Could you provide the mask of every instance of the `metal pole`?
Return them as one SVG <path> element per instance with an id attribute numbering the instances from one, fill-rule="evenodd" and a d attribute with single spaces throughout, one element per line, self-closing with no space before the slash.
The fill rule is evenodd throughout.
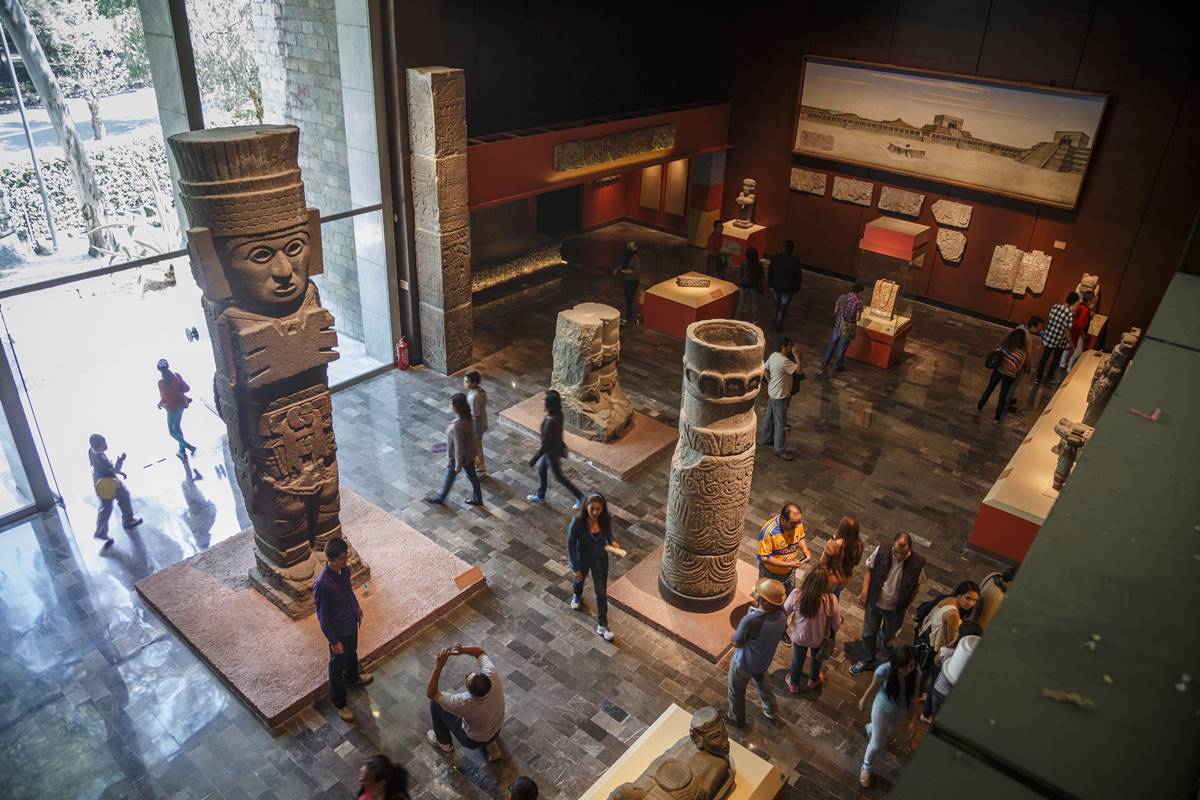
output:
<path id="1" fill-rule="evenodd" d="M 43 203 L 50 238 L 55 252 L 58 247 L 57 232 L 54 217 L 26 115 L 22 94 L 7 41 L 7 34 L 0 25 L 0 41 L 3 45 L 4 54 L 14 89 L 20 115 L 31 157 L 33 169 L 35 173 Z M 29 234 L 34 235 L 32 229 Z"/>

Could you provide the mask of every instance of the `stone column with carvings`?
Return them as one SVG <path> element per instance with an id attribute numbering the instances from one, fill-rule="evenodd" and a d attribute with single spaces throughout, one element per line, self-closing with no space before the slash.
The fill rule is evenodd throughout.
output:
<path id="1" fill-rule="evenodd" d="M 727 602 L 737 587 L 736 563 L 750 492 L 755 456 L 756 434 L 755 400 L 760 388 L 765 341 L 761 329 L 748 323 L 726 320 L 711 320 L 689 324 L 685 342 L 683 390 L 679 425 L 680 437 L 671 462 L 665 536 L 660 581 L 664 596 L 677 605 L 689 608 L 716 608 Z"/>
<path id="2" fill-rule="evenodd" d="M 620 312 L 611 306 L 588 302 L 558 313 L 553 350 L 553 368 L 551 386 L 562 395 L 564 422 L 568 429 L 590 439 L 606 442 L 619 438 L 629 427 L 633 420 L 632 405 L 621 389 L 618 379 Z"/>
<path id="3" fill-rule="evenodd" d="M 324 561 L 323 547 L 331 537 L 342 537 L 337 459 L 326 365 L 338 357 L 333 315 L 323 307 L 313 277 L 323 271 L 320 212 L 307 206 L 298 160 L 299 132 L 294 125 L 217 128 L 174 134 L 168 141 L 179 170 L 180 197 L 190 224 L 188 239 L 193 273 L 200 290 L 215 357 L 214 393 L 218 412 L 226 424 L 236 480 L 253 524 L 255 565 L 249 570 L 252 585 L 295 619 L 312 612 L 312 584 Z M 351 546 L 350 566 L 355 584 L 365 581 L 370 572 Z"/>
<path id="4" fill-rule="evenodd" d="M 471 362 L 473 336 L 467 170 L 465 102 L 465 80 L 463 70 L 441 67 L 426 67 L 407 69 L 412 195 L 414 210 L 416 259 L 422 351 L 426 365 L 447 375 L 465 367 Z"/>

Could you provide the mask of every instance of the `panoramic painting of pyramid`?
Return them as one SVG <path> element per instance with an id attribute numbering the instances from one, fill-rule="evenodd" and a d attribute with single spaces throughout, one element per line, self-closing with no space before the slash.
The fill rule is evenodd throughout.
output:
<path id="1" fill-rule="evenodd" d="M 1074 208 L 1089 164 L 1108 95 L 1070 91 L 825 58 L 805 58 L 793 152 L 931 179 L 1063 208 Z"/>

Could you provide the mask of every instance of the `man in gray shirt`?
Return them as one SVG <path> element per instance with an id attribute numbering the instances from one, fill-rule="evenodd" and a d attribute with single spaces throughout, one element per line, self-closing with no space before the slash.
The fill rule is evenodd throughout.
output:
<path id="1" fill-rule="evenodd" d="M 447 753 L 453 753 L 455 739 L 464 747 L 472 750 L 486 748 L 488 762 L 500 760 L 501 752 L 497 740 L 505 715 L 505 702 L 500 679 L 491 660 L 481 648 L 456 644 L 451 648 L 443 649 L 439 653 L 427 687 L 433 728 L 427 731 L 427 740 L 435 747 Z M 439 691 L 440 674 L 450 656 L 465 655 L 478 659 L 479 671 L 466 673 L 466 691 L 448 694 Z"/>

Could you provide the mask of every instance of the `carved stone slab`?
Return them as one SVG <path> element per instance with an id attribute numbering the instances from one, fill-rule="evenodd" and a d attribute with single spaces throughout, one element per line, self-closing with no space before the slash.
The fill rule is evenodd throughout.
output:
<path id="1" fill-rule="evenodd" d="M 937 224 L 964 229 L 968 228 L 972 215 L 973 207 L 968 205 L 944 199 L 939 199 L 930 207 Z"/>
<path id="2" fill-rule="evenodd" d="M 827 174 L 793 167 L 790 173 L 790 188 L 797 191 L 822 196 L 826 193 Z"/>
<path id="3" fill-rule="evenodd" d="M 674 148 L 676 139 L 676 129 L 674 123 L 620 132 L 592 139 L 572 141 L 556 145 L 554 171 L 575 170 L 650 152 Z"/>
<path id="4" fill-rule="evenodd" d="M 985 282 L 986 287 L 1010 291 L 1014 288 L 1017 272 L 1024 254 L 1020 249 L 1013 245 L 996 245 Z"/>
<path id="5" fill-rule="evenodd" d="M 943 261 L 949 263 L 957 263 L 961 261 L 965 250 L 966 238 L 961 232 L 944 228 L 939 228 L 936 240 L 939 253 Z"/>
<path id="6" fill-rule="evenodd" d="M 874 285 L 870 307 L 889 319 L 894 315 L 895 304 L 899 294 L 899 285 L 895 282 L 885 278 L 878 279 Z"/>
<path id="7" fill-rule="evenodd" d="M 1014 280 L 1013 293 L 1022 296 L 1028 290 L 1038 295 L 1044 290 L 1052 257 L 1041 251 L 1036 250 L 1023 254 Z"/>
<path id="8" fill-rule="evenodd" d="M 873 184 L 869 182 L 839 176 L 835 176 L 833 182 L 832 195 L 834 199 L 841 200 L 864 206 L 870 206 L 872 202 Z"/>
<path id="9" fill-rule="evenodd" d="M 916 217 L 920 215 L 926 195 L 899 189 L 885 185 L 881 189 L 878 206 L 881 211 L 888 211 L 911 217 Z"/>

